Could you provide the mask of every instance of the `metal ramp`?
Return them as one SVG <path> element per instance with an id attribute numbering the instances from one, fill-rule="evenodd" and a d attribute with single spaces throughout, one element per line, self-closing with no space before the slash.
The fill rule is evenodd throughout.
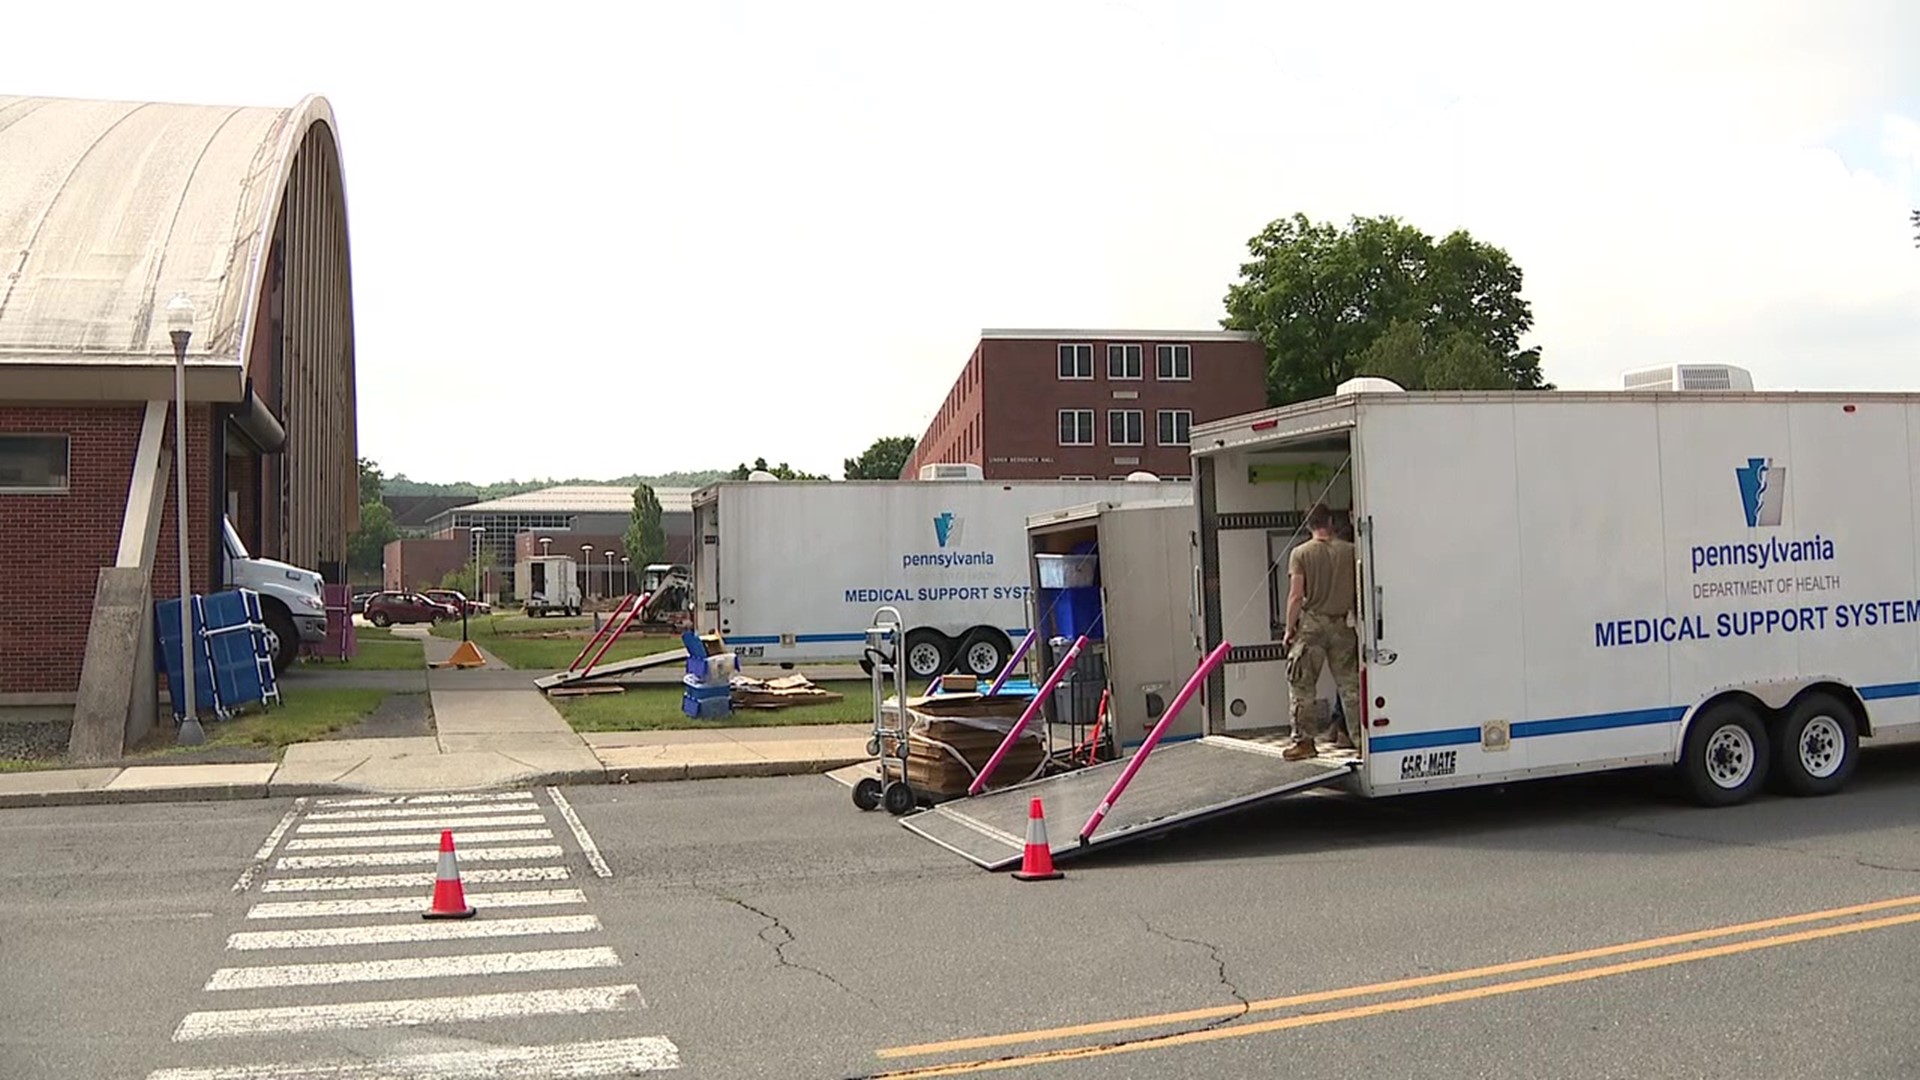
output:
<path id="1" fill-rule="evenodd" d="M 1014 867 L 1022 862 L 1030 799 L 1043 799 L 1049 847 L 1057 861 L 1083 851 L 1149 835 L 1169 827 L 1235 811 L 1262 801 L 1339 781 L 1358 768 L 1356 757 L 1318 757 L 1290 763 L 1281 756 L 1281 748 L 1230 737 L 1208 736 L 1197 740 L 1156 747 L 1084 846 L 1077 836 L 1128 763 L 1124 759 L 947 802 L 901 819 L 902 826 L 990 871 Z"/>
<path id="2" fill-rule="evenodd" d="M 652 668 L 686 663 L 688 653 L 682 648 L 576 670 L 560 671 L 535 680 L 535 686 L 544 691 L 562 686 L 613 678 Z"/>

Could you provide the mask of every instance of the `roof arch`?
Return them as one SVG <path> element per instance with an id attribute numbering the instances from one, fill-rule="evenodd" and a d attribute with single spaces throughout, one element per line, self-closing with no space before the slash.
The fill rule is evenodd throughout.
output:
<path id="1" fill-rule="evenodd" d="M 334 113 L 324 96 L 310 95 L 289 109 L 0 96 L 0 240 L 0 397 L 139 400 L 171 397 L 173 354 L 163 312 L 169 297 L 183 291 L 195 304 L 196 323 L 187 354 L 190 399 L 245 402 L 256 362 L 274 351 L 263 346 L 275 306 L 299 307 L 300 298 L 279 296 L 273 258 L 296 188 L 303 188 L 309 247 L 324 247 L 302 282 L 309 310 L 328 311 L 331 364 L 344 364 L 343 381 L 352 384 L 353 351 L 344 187 Z"/>

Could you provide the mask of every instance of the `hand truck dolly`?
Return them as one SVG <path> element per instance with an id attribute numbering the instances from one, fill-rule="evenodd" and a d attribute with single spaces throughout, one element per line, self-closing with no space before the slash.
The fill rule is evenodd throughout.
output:
<path id="1" fill-rule="evenodd" d="M 906 678 L 903 661 L 904 622 L 898 609 L 887 605 L 878 609 L 865 636 L 864 653 L 871 666 L 873 733 L 867 745 L 867 752 L 875 757 L 880 776 L 863 778 L 855 784 L 851 797 L 858 808 L 866 812 L 882 806 L 891 814 L 898 817 L 914 809 L 920 800 L 906 779 L 909 752 Z M 889 726 L 884 705 L 890 676 L 897 705 L 897 726 Z M 897 752 L 897 765 L 887 753 L 887 740 L 891 737 Z M 890 771 L 890 763 L 899 770 L 896 779 Z"/>

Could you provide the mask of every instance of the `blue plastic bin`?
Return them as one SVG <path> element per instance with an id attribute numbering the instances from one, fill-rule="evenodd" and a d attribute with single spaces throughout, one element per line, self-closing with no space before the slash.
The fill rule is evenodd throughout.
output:
<path id="1" fill-rule="evenodd" d="M 1054 608 L 1054 622 L 1057 636 L 1074 639 L 1084 634 L 1092 641 L 1103 640 L 1105 627 L 1102 617 L 1100 590 L 1096 586 L 1059 590 L 1057 604 Z"/>

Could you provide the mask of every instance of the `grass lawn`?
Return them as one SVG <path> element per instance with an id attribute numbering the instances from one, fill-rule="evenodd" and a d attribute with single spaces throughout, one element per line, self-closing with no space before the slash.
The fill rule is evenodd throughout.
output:
<path id="1" fill-rule="evenodd" d="M 377 671 L 422 670 L 425 666 L 423 645 L 416 639 L 394 637 L 389 630 L 370 628 L 356 628 L 357 654 L 348 660 L 323 660 L 315 658 L 302 659 L 301 666 L 309 670 L 344 670 Z"/>
<path id="2" fill-rule="evenodd" d="M 354 724 L 377 709 L 390 692 L 367 689 L 302 689 L 285 693 L 281 704 L 265 712 L 252 712 L 226 720 L 202 721 L 207 740 L 201 748 L 165 746 L 128 756 L 155 757 L 225 746 L 279 749 L 294 743 L 316 740 Z"/>
<path id="3" fill-rule="evenodd" d="M 477 644 L 516 670 L 553 671 L 566 669 L 591 639 L 591 618 L 554 617 L 535 619 L 521 615 L 505 614 L 479 617 L 468 621 L 468 633 Z M 631 631 L 614 643 L 600 660 L 603 664 L 678 648 L 682 645 L 677 637 L 659 636 L 641 637 Z M 458 619 L 434 625 L 433 635 L 455 641 L 461 639 L 461 625 Z M 540 635 L 585 630 L 585 635 L 574 637 L 545 637 Z"/>
<path id="4" fill-rule="evenodd" d="M 871 684 L 867 680 L 820 683 L 821 688 L 841 694 L 843 700 L 815 705 L 799 705 L 777 710 L 750 709 L 738 710 L 724 720 L 694 720 L 681 712 L 682 687 L 676 686 L 629 687 L 625 693 L 549 698 L 576 731 L 624 731 L 871 722 Z"/>

